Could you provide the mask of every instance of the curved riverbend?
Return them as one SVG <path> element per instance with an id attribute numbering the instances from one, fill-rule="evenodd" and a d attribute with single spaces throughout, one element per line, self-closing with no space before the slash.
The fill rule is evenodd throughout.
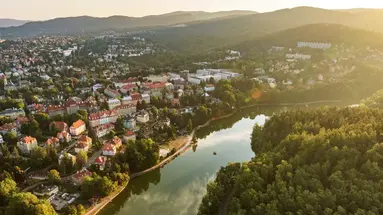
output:
<path id="1" fill-rule="evenodd" d="M 255 154 L 251 151 L 250 140 L 250 136 L 255 123 L 262 125 L 266 121 L 267 117 L 280 110 L 286 110 L 282 107 L 270 107 L 266 108 L 254 108 L 243 110 L 236 114 L 228 118 L 214 121 L 208 126 L 197 131 L 196 135 L 198 139 L 198 146 L 188 150 L 163 168 L 155 170 L 130 181 L 126 189 L 115 198 L 97 214 L 107 215 L 143 214 L 148 215 L 168 214 L 195 215 L 202 198 L 206 192 L 206 186 L 209 181 L 214 180 L 216 172 L 223 166 L 230 162 L 238 162 L 249 161 Z M 218 155 L 212 155 L 215 151 Z M 306 105 L 301 108 L 307 108 Z"/>

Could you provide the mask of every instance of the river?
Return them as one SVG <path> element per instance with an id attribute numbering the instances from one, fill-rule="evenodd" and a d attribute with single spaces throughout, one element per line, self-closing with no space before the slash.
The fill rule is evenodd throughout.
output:
<path id="1" fill-rule="evenodd" d="M 281 110 L 281 108 L 271 108 L 253 109 L 241 112 L 229 118 L 215 121 L 209 126 L 197 132 L 198 146 L 186 152 L 161 169 L 147 174 L 131 180 L 127 188 L 117 197 L 102 210 L 99 214 L 104 215 L 124 215 L 128 214 L 151 215 L 196 215 L 201 201 L 206 192 L 206 186 L 209 181 L 214 180 L 216 172 L 223 166 L 225 166 L 230 162 L 241 162 L 248 161 L 255 156 L 251 149 L 250 142 L 250 136 L 255 123 L 262 125 L 266 122 L 267 116 L 271 116 L 275 111 Z M 212 155 L 215 151 L 218 155 Z"/>

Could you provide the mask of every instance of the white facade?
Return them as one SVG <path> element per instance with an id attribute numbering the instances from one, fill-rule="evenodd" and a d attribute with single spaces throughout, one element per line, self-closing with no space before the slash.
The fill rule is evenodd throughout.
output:
<path id="1" fill-rule="evenodd" d="M 298 59 L 307 60 L 311 59 L 311 55 L 306 55 L 297 53 L 295 54 L 286 54 L 286 58 L 291 59 Z"/>
<path id="2" fill-rule="evenodd" d="M 0 133 L 0 144 L 3 144 L 4 142 L 2 135 Z"/>
<path id="3" fill-rule="evenodd" d="M 109 99 L 107 102 L 109 109 L 111 110 L 118 106 L 122 105 L 121 104 L 120 100 L 116 99 Z"/>
<path id="4" fill-rule="evenodd" d="M 149 114 L 145 111 L 141 112 L 137 115 L 137 121 L 141 123 L 147 123 L 149 120 Z"/>
<path id="5" fill-rule="evenodd" d="M 148 104 L 150 104 L 150 98 L 149 94 L 142 94 L 141 97 L 142 95 L 142 100 L 143 100 Z"/>
<path id="6" fill-rule="evenodd" d="M 310 42 L 298 42 L 297 45 L 297 47 L 307 47 L 315 49 L 327 49 L 331 48 L 332 44 L 330 43 L 326 43 Z"/>
<path id="7" fill-rule="evenodd" d="M 25 154 L 30 154 L 32 150 L 38 146 L 37 144 L 37 140 L 34 138 L 30 137 L 26 137 L 17 143 L 17 146 L 22 153 Z"/>

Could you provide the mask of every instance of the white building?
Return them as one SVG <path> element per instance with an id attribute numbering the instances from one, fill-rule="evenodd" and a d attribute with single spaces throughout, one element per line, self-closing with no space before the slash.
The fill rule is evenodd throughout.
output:
<path id="1" fill-rule="evenodd" d="M 80 120 L 79 120 L 75 122 L 74 122 L 70 128 L 70 133 L 71 135 L 75 135 L 75 136 L 79 135 L 85 131 L 86 130 L 86 126 L 84 121 Z"/>
<path id="2" fill-rule="evenodd" d="M 332 44 L 331 43 L 327 43 L 311 42 L 298 42 L 297 45 L 297 47 L 301 48 L 302 47 L 307 47 L 315 49 L 323 49 L 323 50 L 331 48 Z"/>
<path id="3" fill-rule="evenodd" d="M 189 79 L 188 77 L 188 82 L 192 84 L 199 84 L 203 81 L 206 82 L 210 80 L 210 79 L 214 79 L 214 81 L 224 80 L 228 80 L 240 76 L 240 74 L 232 72 L 228 70 L 224 69 L 205 69 L 201 70 L 197 70 L 196 74 L 190 74 Z"/>
<path id="4" fill-rule="evenodd" d="M 116 107 L 121 105 L 121 103 L 119 99 L 109 99 L 107 102 L 109 109 L 110 110 L 114 109 Z"/>
<path id="5" fill-rule="evenodd" d="M 291 59 L 298 59 L 307 60 L 311 59 L 311 55 L 306 55 L 297 53 L 295 54 L 286 54 L 286 58 Z"/>
<path id="6" fill-rule="evenodd" d="M 3 144 L 4 142 L 2 135 L 0 133 L 0 144 Z"/>
<path id="7" fill-rule="evenodd" d="M 38 146 L 36 138 L 34 138 L 30 136 L 27 136 L 23 138 L 17 143 L 17 146 L 19 149 L 23 154 L 30 154 L 32 150 Z"/>
<path id="8" fill-rule="evenodd" d="M 142 99 L 143 100 L 148 104 L 150 104 L 150 95 L 148 94 L 143 94 L 141 95 Z"/>
<path id="9" fill-rule="evenodd" d="M 103 151 L 103 155 L 106 156 L 115 156 L 117 152 L 116 146 L 112 144 L 108 143 L 106 143 L 105 145 L 104 143 Z"/>
<path id="10" fill-rule="evenodd" d="M 147 111 L 143 110 L 144 111 L 140 111 L 137 116 L 137 121 L 141 123 L 147 123 L 149 120 L 149 113 Z"/>

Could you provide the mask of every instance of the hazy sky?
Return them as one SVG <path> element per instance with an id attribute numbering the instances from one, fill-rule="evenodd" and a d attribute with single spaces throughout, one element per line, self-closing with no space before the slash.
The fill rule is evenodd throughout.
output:
<path id="1" fill-rule="evenodd" d="M 142 16 L 156 14 L 160 14 L 174 11 L 187 10 L 220 11 L 223 10 L 252 10 L 260 12 L 272 11 L 283 8 L 289 8 L 299 6 L 311 6 L 332 9 L 357 8 L 383 8 L 383 0 L 0 0 L 0 18 L 12 18 L 30 20 L 42 20 L 59 17 L 88 15 L 93 16 L 104 17 L 113 15 Z"/>

